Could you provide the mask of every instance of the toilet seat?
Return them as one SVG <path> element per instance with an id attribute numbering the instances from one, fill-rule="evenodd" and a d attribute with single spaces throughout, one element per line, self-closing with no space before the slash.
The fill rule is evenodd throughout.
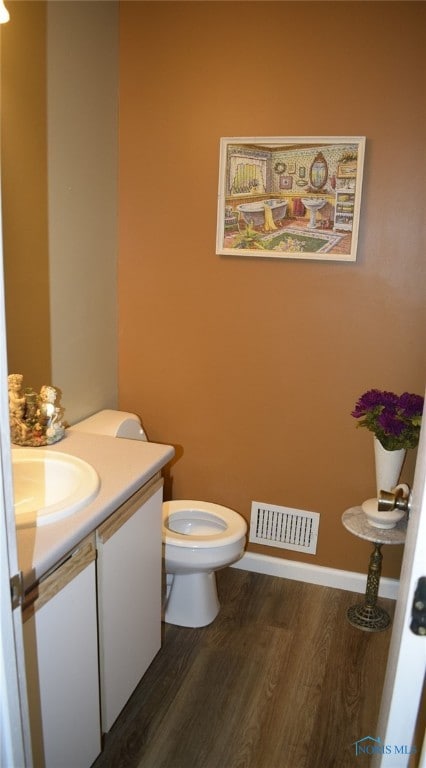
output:
<path id="1" fill-rule="evenodd" d="M 162 519 L 163 541 L 178 547 L 209 548 L 223 546 L 224 543 L 230 544 L 239 540 L 246 532 L 246 522 L 239 514 L 226 507 L 209 502 L 190 500 L 176 500 L 162 503 Z M 192 531 L 190 525 L 193 521 Z M 186 527 L 188 532 L 183 532 Z"/>

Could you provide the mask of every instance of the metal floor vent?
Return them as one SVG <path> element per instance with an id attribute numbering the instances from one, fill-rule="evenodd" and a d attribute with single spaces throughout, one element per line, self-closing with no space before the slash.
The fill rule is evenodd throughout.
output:
<path id="1" fill-rule="evenodd" d="M 253 543 L 257 543 L 286 549 L 306 552 L 312 554 L 316 554 L 320 513 L 293 509 L 279 506 L 269 505 L 257 502 L 252 502 L 249 541 Z"/>

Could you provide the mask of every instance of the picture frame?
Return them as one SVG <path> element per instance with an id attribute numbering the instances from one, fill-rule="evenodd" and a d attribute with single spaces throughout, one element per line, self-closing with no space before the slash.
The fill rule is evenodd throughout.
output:
<path id="1" fill-rule="evenodd" d="M 338 167 L 337 176 L 339 178 L 356 178 L 357 170 L 357 164 L 356 160 L 352 162 L 343 163 L 339 163 Z"/>
<path id="2" fill-rule="evenodd" d="M 363 169 L 366 137 L 332 137 L 229 137 L 220 139 L 219 178 L 216 242 L 216 254 L 226 256 L 337 261 L 356 261 L 360 218 Z M 292 180 L 297 168 L 298 176 L 295 186 Z"/>
<path id="3" fill-rule="evenodd" d="M 292 189 L 293 183 L 293 177 L 289 175 L 281 175 L 280 180 L 280 189 L 285 189 L 289 190 Z"/>

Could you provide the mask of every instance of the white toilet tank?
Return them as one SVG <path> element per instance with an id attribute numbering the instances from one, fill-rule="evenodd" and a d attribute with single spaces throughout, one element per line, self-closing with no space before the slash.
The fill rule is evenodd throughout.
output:
<path id="1" fill-rule="evenodd" d="M 136 414 L 109 409 L 100 411 L 85 419 L 71 426 L 72 431 L 79 431 L 90 434 L 96 434 L 130 439 L 147 441 L 147 437 L 142 427 L 140 419 Z"/>

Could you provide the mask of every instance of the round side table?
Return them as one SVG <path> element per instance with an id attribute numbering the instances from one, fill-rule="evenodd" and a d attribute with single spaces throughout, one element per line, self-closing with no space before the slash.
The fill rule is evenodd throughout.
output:
<path id="1" fill-rule="evenodd" d="M 345 511 L 342 516 L 342 523 L 349 532 L 360 538 L 370 541 L 375 545 L 370 557 L 364 602 L 350 607 L 347 612 L 348 621 L 354 626 L 366 631 L 383 631 L 390 625 L 391 621 L 387 612 L 376 604 L 378 595 L 382 560 L 381 548 L 383 544 L 405 544 L 407 521 L 406 517 L 398 522 L 393 529 L 379 529 L 370 525 L 361 507 L 354 507 Z"/>

